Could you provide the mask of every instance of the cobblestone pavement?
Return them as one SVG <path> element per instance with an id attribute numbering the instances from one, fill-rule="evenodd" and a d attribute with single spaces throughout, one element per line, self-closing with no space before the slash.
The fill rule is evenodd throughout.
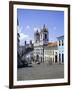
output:
<path id="1" fill-rule="evenodd" d="M 54 64 L 50 65 L 46 63 L 42 63 L 40 64 L 32 64 L 32 67 L 30 67 L 18 68 L 17 73 L 17 80 L 31 80 L 44 79 L 53 79 L 60 78 L 64 78 L 64 65 L 62 64 Z"/>

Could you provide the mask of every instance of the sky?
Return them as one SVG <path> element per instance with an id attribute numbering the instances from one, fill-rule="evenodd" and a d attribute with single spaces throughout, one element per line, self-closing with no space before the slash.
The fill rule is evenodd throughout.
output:
<path id="1" fill-rule="evenodd" d="M 40 10 L 26 9 L 17 9 L 17 16 L 19 24 L 18 29 L 19 34 L 20 32 L 20 45 L 24 45 L 24 41 L 27 40 L 28 43 L 31 39 L 34 43 L 34 33 L 36 32 L 37 28 L 39 32 L 41 27 L 42 28 L 44 24 L 45 24 L 48 29 L 49 33 L 49 39 L 50 43 L 52 41 L 57 41 L 57 38 L 56 37 L 63 35 L 64 35 L 64 11 L 58 11 L 52 10 L 54 11 L 50 10 Z"/>

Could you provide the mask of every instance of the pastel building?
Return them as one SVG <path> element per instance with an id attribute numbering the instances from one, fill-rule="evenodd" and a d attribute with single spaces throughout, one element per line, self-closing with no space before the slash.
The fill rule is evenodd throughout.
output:
<path id="1" fill-rule="evenodd" d="M 64 35 L 57 37 L 58 42 L 57 40 L 57 42 L 58 50 L 55 50 L 54 53 L 55 56 L 54 59 L 55 64 L 56 62 L 60 63 L 64 63 Z"/>
<path id="2" fill-rule="evenodd" d="M 47 46 L 44 47 L 44 60 L 48 62 L 48 61 L 52 60 L 50 61 L 54 62 L 54 56 L 55 58 L 54 53 L 58 48 L 57 47 L 57 42 L 49 42 Z"/>

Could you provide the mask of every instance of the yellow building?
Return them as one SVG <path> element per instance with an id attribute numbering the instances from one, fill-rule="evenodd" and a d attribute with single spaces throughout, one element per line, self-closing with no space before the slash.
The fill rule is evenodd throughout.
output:
<path id="1" fill-rule="evenodd" d="M 51 60 L 52 62 L 56 61 L 54 59 L 55 56 L 54 53 L 57 49 L 57 42 L 49 42 L 47 46 L 44 47 L 44 61 L 48 62 L 49 61 Z"/>

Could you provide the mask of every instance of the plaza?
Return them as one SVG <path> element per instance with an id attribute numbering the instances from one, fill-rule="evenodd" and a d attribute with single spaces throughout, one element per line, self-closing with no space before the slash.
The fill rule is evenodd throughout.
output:
<path id="1" fill-rule="evenodd" d="M 31 39 L 29 43 L 28 44 L 25 40 L 24 45 L 24 46 L 17 45 L 19 46 L 18 49 L 18 62 L 17 67 L 18 65 L 17 72 L 17 79 L 18 81 L 25 80 L 32 80 L 47 79 L 55 79 L 64 78 L 64 35 L 57 37 L 57 41 L 49 41 L 49 33 L 48 28 L 44 25 L 46 24 L 44 24 L 39 33 L 38 29 L 34 34 L 34 42 L 33 44 Z M 29 63 L 31 63 L 30 67 L 29 65 L 28 67 Z M 19 45 L 19 42 L 18 43 Z M 21 67 L 23 68 L 20 68 Z"/>
<path id="2" fill-rule="evenodd" d="M 64 78 L 64 64 L 58 64 L 56 63 L 51 65 L 46 62 L 39 64 L 32 64 L 32 66 L 28 67 L 18 68 L 17 71 L 17 79 L 18 81 L 25 80 L 34 80 L 47 79 L 57 79 Z"/>
<path id="3" fill-rule="evenodd" d="M 28 38 L 23 38 L 23 44 L 19 44 L 21 43 L 20 37 L 21 39 L 21 33 L 18 33 L 17 42 L 17 68 L 18 66 L 17 71 L 17 78 L 18 82 L 20 80 L 32 80 L 47 79 L 55 79 L 64 78 L 64 35 L 62 32 L 61 34 L 57 34 L 57 37 L 54 33 L 54 38 L 55 38 L 53 41 L 53 36 L 49 36 L 52 34 L 53 34 L 47 25 L 43 24 L 45 25 L 42 25 L 42 27 L 36 28 L 34 32 L 34 29 L 32 30 L 33 32 L 27 32 L 29 33 L 24 32 L 23 33 L 23 34 L 26 33 L 26 36 L 28 36 Z M 28 66 L 30 62 L 31 64 L 32 62 L 32 66 Z M 31 37 L 32 35 L 32 38 L 29 39 L 29 37 Z M 19 24 L 16 25 L 19 27 Z M 56 34 L 58 31 L 57 29 L 57 31 Z M 63 32 L 63 30 L 61 31 Z M 52 41 L 51 39 L 52 37 Z M 46 21 L 45 22 L 46 24 Z"/>

